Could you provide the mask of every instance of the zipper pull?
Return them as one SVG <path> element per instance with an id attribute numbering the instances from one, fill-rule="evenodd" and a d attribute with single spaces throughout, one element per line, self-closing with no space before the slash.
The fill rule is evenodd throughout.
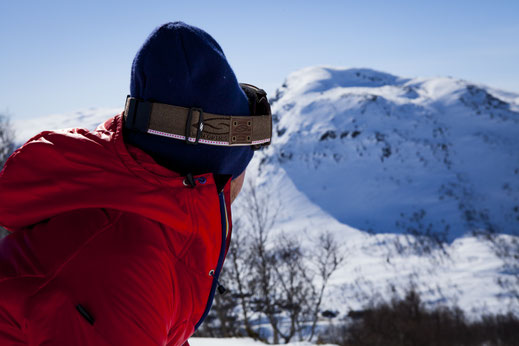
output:
<path id="1" fill-rule="evenodd" d="M 217 281 L 217 289 L 219 293 L 219 294 L 224 295 L 226 292 L 227 294 L 227 289 Z"/>
<path id="2" fill-rule="evenodd" d="M 190 173 L 188 173 L 185 177 L 183 181 L 183 185 L 189 187 L 194 188 L 196 186 L 196 182 L 192 174 Z"/>
<path id="3" fill-rule="evenodd" d="M 216 281 L 217 285 L 217 289 L 219 293 L 219 294 L 224 295 L 227 291 L 227 290 L 224 286 L 220 284 L 219 280 L 214 277 L 215 272 L 216 271 L 212 270 L 209 272 L 209 276 L 213 277 Z"/>

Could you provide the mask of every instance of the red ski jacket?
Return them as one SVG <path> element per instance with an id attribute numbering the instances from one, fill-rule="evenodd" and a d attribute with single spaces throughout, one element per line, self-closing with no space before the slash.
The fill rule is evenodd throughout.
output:
<path id="1" fill-rule="evenodd" d="M 196 186 L 192 187 L 179 175 L 157 164 L 141 150 L 123 143 L 122 118 L 118 115 L 92 131 L 77 129 L 41 133 L 30 140 L 10 157 L 0 175 L 0 224 L 12 232 L 0 242 L 0 345 L 183 345 L 206 316 L 211 305 L 230 238 L 230 181 L 219 190 L 212 173 L 195 177 Z"/>

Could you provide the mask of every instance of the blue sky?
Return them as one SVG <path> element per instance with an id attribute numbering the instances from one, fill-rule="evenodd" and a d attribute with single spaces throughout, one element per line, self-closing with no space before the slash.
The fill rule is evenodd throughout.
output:
<path id="1" fill-rule="evenodd" d="M 290 72 L 310 65 L 329 65 L 341 67 L 369 67 L 405 77 L 453 76 L 519 93 L 519 1 L 301 1 L 153 1 L 96 1 L 52 1 L 0 0 L 0 112 L 6 112 L 13 118 L 28 118 L 74 111 L 92 107 L 122 107 L 129 88 L 130 67 L 133 57 L 149 33 L 157 26 L 169 21 L 181 20 L 205 29 L 220 43 L 239 80 L 261 86 L 272 94 Z"/>

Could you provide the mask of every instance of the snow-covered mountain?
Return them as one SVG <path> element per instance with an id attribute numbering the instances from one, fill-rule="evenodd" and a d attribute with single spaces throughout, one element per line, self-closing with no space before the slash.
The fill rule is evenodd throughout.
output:
<path id="1" fill-rule="evenodd" d="M 79 127 L 81 127 L 93 130 L 100 124 L 111 117 L 122 112 L 124 105 L 121 105 L 121 108 L 91 108 L 74 112 L 62 114 L 54 114 L 46 116 L 29 119 L 13 119 L 13 126 L 15 131 L 16 141 L 20 146 L 22 144 L 35 135 L 43 131 Z"/>
<path id="2" fill-rule="evenodd" d="M 497 257 L 491 243 L 472 235 L 473 231 L 481 230 L 513 234 L 499 236 L 502 241 L 509 242 L 519 235 L 519 95 L 451 78 L 407 79 L 367 69 L 340 69 L 324 67 L 311 67 L 292 73 L 271 100 L 275 121 L 274 142 L 266 151 L 257 153 L 248 171 L 249 179 L 266 190 L 278 201 L 281 212 L 275 230 L 306 240 L 308 235 L 330 230 L 344 247 L 347 262 L 334 276 L 325 306 L 343 313 L 365 307 L 373 297 L 388 297 L 393 287 L 399 292 L 413 284 L 428 304 L 456 304 L 469 313 L 519 311 L 519 305 L 499 283 L 513 281 L 519 273 L 503 270 L 503 258 Z M 434 243 L 422 245 L 414 235 L 433 235 L 438 240 L 448 240 L 446 247 L 434 248 Z"/>
<path id="3" fill-rule="evenodd" d="M 428 304 L 455 303 L 466 311 L 519 312 L 518 301 L 511 299 L 500 283 L 515 277 L 517 273 L 503 270 L 503 260 L 496 255 L 490 243 L 471 235 L 471 231 L 482 229 L 511 234 L 499 236 L 506 242 L 519 234 L 519 95 L 451 78 L 407 79 L 367 69 L 341 69 L 325 67 L 311 67 L 292 73 L 271 100 L 275 122 L 274 145 L 256 154 L 247 172 L 247 179 L 267 191 L 281 209 L 274 231 L 287 233 L 302 240 L 323 231 L 330 231 L 343 246 L 346 263 L 332 278 L 324 307 L 345 314 L 351 309 L 362 309 L 374 296 L 387 294 L 388 287 L 395 286 L 398 292 L 413 283 Z M 14 123 L 20 144 L 41 130 L 70 127 L 92 128 L 122 109 L 95 109 Z M 405 251 L 405 245 L 417 238 L 405 234 L 438 234 L 450 242 L 443 248 L 434 248 L 426 255 Z M 235 218 L 240 216 L 240 196 L 233 208 Z"/>
<path id="4" fill-rule="evenodd" d="M 368 69 L 341 69 L 322 67 L 310 67 L 291 74 L 272 100 L 276 122 L 274 142 L 265 161 L 281 167 L 299 190 L 322 209 L 341 222 L 357 228 L 378 233 L 433 233 L 445 235 L 451 240 L 470 231 L 484 229 L 504 233 L 519 234 L 519 95 L 507 93 L 453 78 L 407 79 Z"/>

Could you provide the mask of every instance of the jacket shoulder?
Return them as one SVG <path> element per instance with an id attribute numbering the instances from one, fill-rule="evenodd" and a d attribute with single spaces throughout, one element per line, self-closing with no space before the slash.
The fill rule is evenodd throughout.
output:
<path id="1" fill-rule="evenodd" d="M 26 165 L 29 166 L 48 161 L 54 164 L 56 159 L 62 161 L 68 159 L 74 159 L 74 154 L 83 156 L 86 152 L 91 157 L 96 154 L 107 154 L 113 152 L 113 139 L 115 132 L 108 128 L 101 125 L 94 131 L 82 128 L 75 128 L 41 132 L 30 139 L 13 153 L 6 162 L 3 170 L 0 176 L 12 170 L 12 166 Z M 107 121 L 108 124 L 112 119 Z M 89 161 L 94 163 L 94 160 Z"/>

